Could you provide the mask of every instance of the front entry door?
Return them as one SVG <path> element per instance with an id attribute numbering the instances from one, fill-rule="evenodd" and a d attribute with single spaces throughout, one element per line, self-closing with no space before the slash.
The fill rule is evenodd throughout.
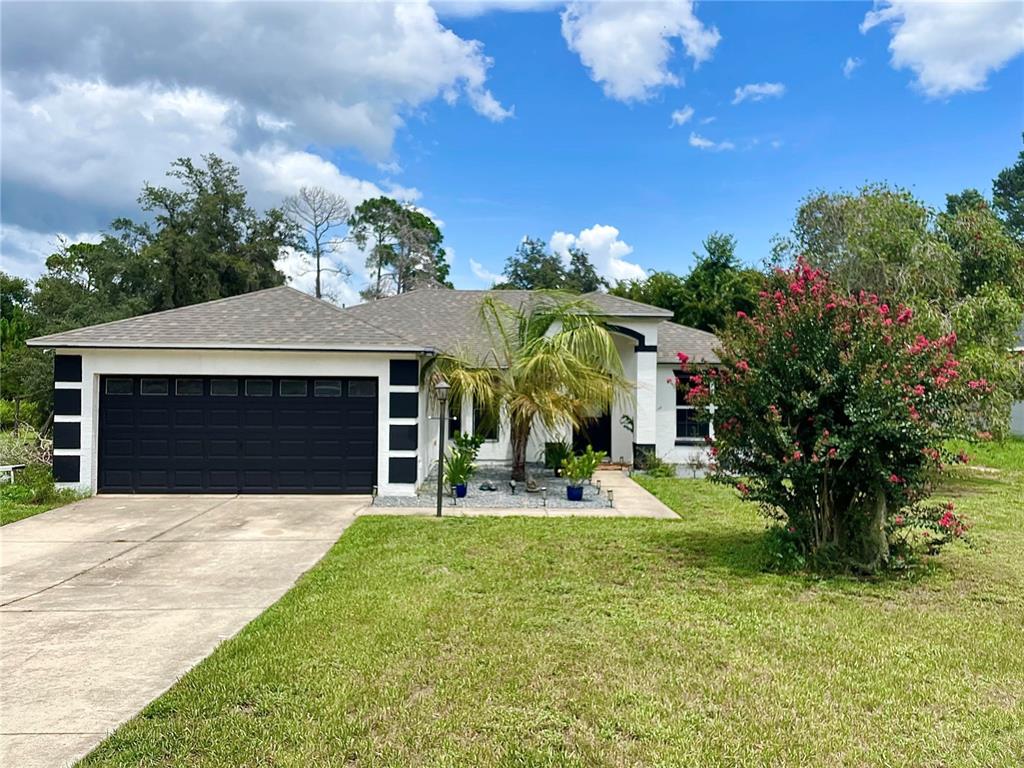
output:
<path id="1" fill-rule="evenodd" d="M 603 451 L 611 457 L 611 415 L 609 411 L 604 414 L 587 421 L 579 428 L 575 429 L 573 433 L 573 449 L 575 453 L 583 453 L 589 444 L 596 451 Z"/>

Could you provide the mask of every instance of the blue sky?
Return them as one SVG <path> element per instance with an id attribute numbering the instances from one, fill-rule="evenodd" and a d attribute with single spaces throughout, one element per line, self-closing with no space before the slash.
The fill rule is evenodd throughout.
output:
<path id="1" fill-rule="evenodd" d="M 30 7 L 4 8 L 4 268 L 32 276 L 56 234 L 95 236 L 114 215 L 134 212 L 134 195 L 178 154 L 217 151 L 238 163 L 256 204 L 271 205 L 299 183 L 322 183 L 354 201 L 381 191 L 413 200 L 442 221 L 457 287 L 484 287 L 524 235 L 592 245 L 599 268 L 611 277 L 635 275 L 638 268 L 686 271 L 702 239 L 714 229 L 736 235 L 742 259 L 756 264 L 767 255 L 771 235 L 786 231 L 801 197 L 816 188 L 834 190 L 882 180 L 908 187 L 929 204 L 942 206 L 945 194 L 973 186 L 988 192 L 992 177 L 1016 158 L 1024 125 L 1024 11 L 1020 4 L 912 6 L 903 3 L 729 3 L 575 6 L 575 46 L 563 28 L 563 4 L 530 8 L 404 5 L 276 6 L 258 3 L 231 9 L 154 4 L 129 11 L 115 5 L 83 22 L 79 5 L 56 6 L 56 32 L 30 46 L 23 38 L 48 21 Z M 137 50 L 112 51 L 92 62 L 74 49 L 129 24 L 140 31 Z M 301 51 L 332 21 L 337 55 L 301 69 Z M 232 41 L 217 52 L 197 48 L 194 68 L 175 53 L 181 40 L 195 40 L 198 32 Z M 278 34 L 263 71 L 237 29 Z M 358 253 L 340 254 L 357 272 L 348 286 L 338 286 L 338 300 L 350 301 L 361 282 Z M 737 87 L 767 84 L 774 95 L 734 103 Z M 316 103 L 302 95 L 304 76 L 328 82 Z M 638 21 L 643 13 L 674 25 L 663 37 Z M 644 58 L 659 45 L 667 46 L 664 60 Z M 16 160 L 38 151 L 33 167 Z M 307 277 L 291 269 L 300 287 Z M 689 119 L 673 125 L 677 111 Z"/>

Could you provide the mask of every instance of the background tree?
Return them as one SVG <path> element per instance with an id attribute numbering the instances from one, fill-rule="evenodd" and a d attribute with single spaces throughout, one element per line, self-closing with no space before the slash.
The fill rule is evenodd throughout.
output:
<path id="1" fill-rule="evenodd" d="M 532 429 L 536 423 L 548 429 L 567 426 L 577 427 L 608 407 L 614 397 L 625 390 L 621 361 L 610 333 L 593 313 L 594 307 L 585 300 L 553 292 L 530 306 L 512 306 L 494 298 L 486 298 L 481 305 L 481 320 L 494 343 L 487 355 L 479 359 L 457 354 L 437 356 L 432 364 L 432 373 L 444 376 L 451 385 L 453 399 L 469 395 L 483 412 L 505 412 L 509 423 L 513 458 L 512 479 L 525 480 L 526 453 Z"/>
<path id="2" fill-rule="evenodd" d="M 1024 149 L 1018 155 L 1017 161 L 1011 166 L 1001 171 L 993 183 L 993 206 L 1000 215 L 1005 223 L 1008 231 L 1019 241 L 1024 241 Z"/>
<path id="3" fill-rule="evenodd" d="M 494 287 L 499 288 L 534 290 L 556 290 L 563 287 L 565 280 L 565 271 L 560 257 L 548 250 L 546 243 L 543 239 L 526 237 L 518 245 L 513 255 L 507 258 L 503 274 L 505 281 Z"/>
<path id="4" fill-rule="evenodd" d="M 0 270 L 0 351 L 21 344 L 27 337 L 27 325 L 26 314 L 31 293 L 28 281 Z"/>
<path id="5" fill-rule="evenodd" d="M 819 271 L 801 262 L 791 271 L 778 273 L 762 296 L 752 318 L 742 314 L 722 332 L 721 366 L 708 374 L 691 377 L 687 399 L 697 406 L 709 406 L 714 388 L 716 435 L 712 449 L 717 479 L 735 485 L 746 498 L 760 503 L 766 515 L 780 523 L 779 533 L 818 563 L 840 564 L 870 573 L 889 565 L 891 542 L 909 522 L 936 545 L 963 526 L 949 510 L 931 510 L 917 505 L 928 493 L 944 440 L 962 433 L 958 415 L 969 411 L 962 406 L 989 394 L 986 380 L 966 380 L 954 353 L 958 342 L 954 334 L 932 337 L 922 334 L 912 309 L 886 303 L 869 293 L 847 294 Z"/>
<path id="6" fill-rule="evenodd" d="M 167 175 L 176 182 L 175 187 L 158 187 L 146 183 L 138 201 L 142 209 L 152 215 L 155 228 L 148 223 L 129 227 L 144 241 L 143 252 L 160 273 L 154 282 L 157 292 L 152 309 L 169 309 L 284 284 L 284 275 L 274 266 L 284 246 L 299 246 L 296 229 L 280 209 L 270 209 L 261 217 L 247 203 L 245 190 L 238 181 L 238 168 L 211 153 L 203 157 L 205 167 L 201 167 L 188 158 L 176 159 Z"/>
<path id="7" fill-rule="evenodd" d="M 645 279 L 626 280 L 620 281 L 609 289 L 610 294 L 659 307 L 672 311 L 674 322 L 681 323 L 686 308 L 685 287 L 685 278 L 672 272 L 653 272 Z"/>
<path id="8" fill-rule="evenodd" d="M 337 240 L 337 228 L 347 223 L 351 215 L 350 207 L 344 198 L 320 187 L 301 187 L 298 194 L 284 200 L 283 209 L 286 215 L 301 232 L 304 252 L 312 259 L 315 277 L 314 290 L 316 298 L 322 298 L 322 272 L 339 275 L 346 279 L 351 275 L 351 271 L 342 263 L 324 263 L 334 251 L 334 244 Z"/>
<path id="9" fill-rule="evenodd" d="M 574 293 L 586 293 L 608 287 L 607 282 L 599 276 L 586 251 L 575 246 L 568 249 L 568 265 L 559 254 L 549 251 L 547 243 L 543 239 L 526 237 L 518 245 L 513 255 L 506 260 L 503 276 L 506 280 L 493 286 L 499 289 L 547 290 L 559 290 Z"/>
<path id="10" fill-rule="evenodd" d="M 52 396 L 52 358 L 42 350 L 24 347 L 24 339 L 144 313 L 219 298 L 282 284 L 285 278 L 273 265 L 285 248 L 296 244 L 294 226 L 275 208 L 260 216 L 246 204 L 246 192 L 238 181 L 237 168 L 210 154 L 201 168 L 188 159 L 175 160 L 168 174 L 175 187 L 155 187 L 146 183 L 139 201 L 152 218 L 140 224 L 125 217 L 112 222 L 111 232 L 98 243 L 61 243 L 46 262 L 46 272 L 36 281 L 26 302 L 18 291 L 10 291 L 10 312 L 20 311 L 23 327 L 4 344 L 0 361 L 0 388 L 5 396 L 38 401 L 48 406 Z"/>
<path id="11" fill-rule="evenodd" d="M 919 324 L 933 334 L 955 333 L 961 340 L 959 348 L 968 378 L 985 378 L 997 394 L 985 400 L 983 412 L 972 405 L 972 412 L 986 430 L 1000 436 L 1008 429 L 1010 405 L 1024 390 L 1020 367 L 1009 350 L 1024 311 L 1024 248 L 1008 231 L 979 194 L 972 190 L 948 198 L 946 213 L 936 214 L 908 192 L 883 185 L 871 185 L 853 193 L 817 193 L 806 199 L 798 212 L 791 237 L 777 241 L 774 256 L 793 263 L 799 253 L 813 267 L 827 271 L 844 292 L 866 291 L 890 303 L 905 302 L 916 311 Z"/>
<path id="12" fill-rule="evenodd" d="M 798 210 L 791 235 L 777 239 L 773 251 L 775 261 L 792 266 L 800 256 L 814 267 L 827 272 L 835 283 L 847 292 L 862 290 L 886 296 L 917 296 L 926 301 L 947 302 L 956 295 L 958 271 L 957 255 L 934 233 L 935 214 L 906 190 L 873 183 L 853 192 L 816 192 L 804 199 Z"/>
<path id="13" fill-rule="evenodd" d="M 379 197 L 367 200 L 357 206 L 349 221 L 350 235 L 355 243 L 367 253 L 366 266 L 372 276 L 370 284 L 360 294 L 365 300 L 372 300 L 406 292 L 421 285 L 438 284 L 452 287 L 448 281 L 449 267 L 442 244 L 443 236 L 433 220 L 421 212 L 388 197 Z"/>
<path id="14" fill-rule="evenodd" d="M 703 243 L 704 253 L 694 253 L 696 263 L 692 270 L 684 277 L 665 272 L 652 273 L 646 280 L 621 281 L 609 291 L 613 294 L 672 310 L 674 322 L 709 331 L 717 330 L 738 311 L 750 312 L 756 302 L 757 295 L 764 277 L 757 269 L 743 268 L 735 254 L 735 239 L 731 235 L 714 232 Z"/>
<path id="15" fill-rule="evenodd" d="M 589 255 L 585 250 L 576 247 L 572 247 L 568 249 L 569 263 L 565 271 L 565 275 L 562 288 L 569 292 L 583 294 L 609 288 L 607 281 L 597 273 L 596 269 L 590 260 Z"/>

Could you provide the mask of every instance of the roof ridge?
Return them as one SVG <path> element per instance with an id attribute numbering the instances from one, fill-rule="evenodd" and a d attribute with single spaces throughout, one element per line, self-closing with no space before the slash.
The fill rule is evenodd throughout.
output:
<path id="1" fill-rule="evenodd" d="M 288 288 L 309 300 L 325 306 L 338 313 L 343 314 L 349 319 L 373 329 L 384 332 L 402 341 L 413 344 L 419 344 L 390 328 L 383 328 L 368 321 L 363 318 L 348 312 L 350 308 L 340 307 L 332 302 L 311 295 L 292 286 L 281 286 Z"/>
<path id="2" fill-rule="evenodd" d="M 698 333 L 713 337 L 713 338 L 718 339 L 718 337 L 715 333 L 677 322 L 673 320 L 664 320 L 661 324 L 666 324 L 681 328 Z"/>
<path id="3" fill-rule="evenodd" d="M 606 296 L 616 300 L 626 302 L 635 306 L 658 310 L 660 312 L 668 312 L 671 314 L 670 310 L 648 303 L 642 302 L 603 291 L 595 290 L 580 295 L 583 296 Z"/>

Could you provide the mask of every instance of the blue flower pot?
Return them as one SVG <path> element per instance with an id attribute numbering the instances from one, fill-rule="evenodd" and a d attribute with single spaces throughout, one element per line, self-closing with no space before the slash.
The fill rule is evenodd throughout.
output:
<path id="1" fill-rule="evenodd" d="M 567 486 L 566 491 L 568 500 L 573 501 L 583 501 L 583 486 Z"/>
<path id="2" fill-rule="evenodd" d="M 467 494 L 467 485 L 463 483 L 461 484 L 457 484 L 454 486 L 455 490 L 455 494 L 457 498 L 464 498 Z"/>

